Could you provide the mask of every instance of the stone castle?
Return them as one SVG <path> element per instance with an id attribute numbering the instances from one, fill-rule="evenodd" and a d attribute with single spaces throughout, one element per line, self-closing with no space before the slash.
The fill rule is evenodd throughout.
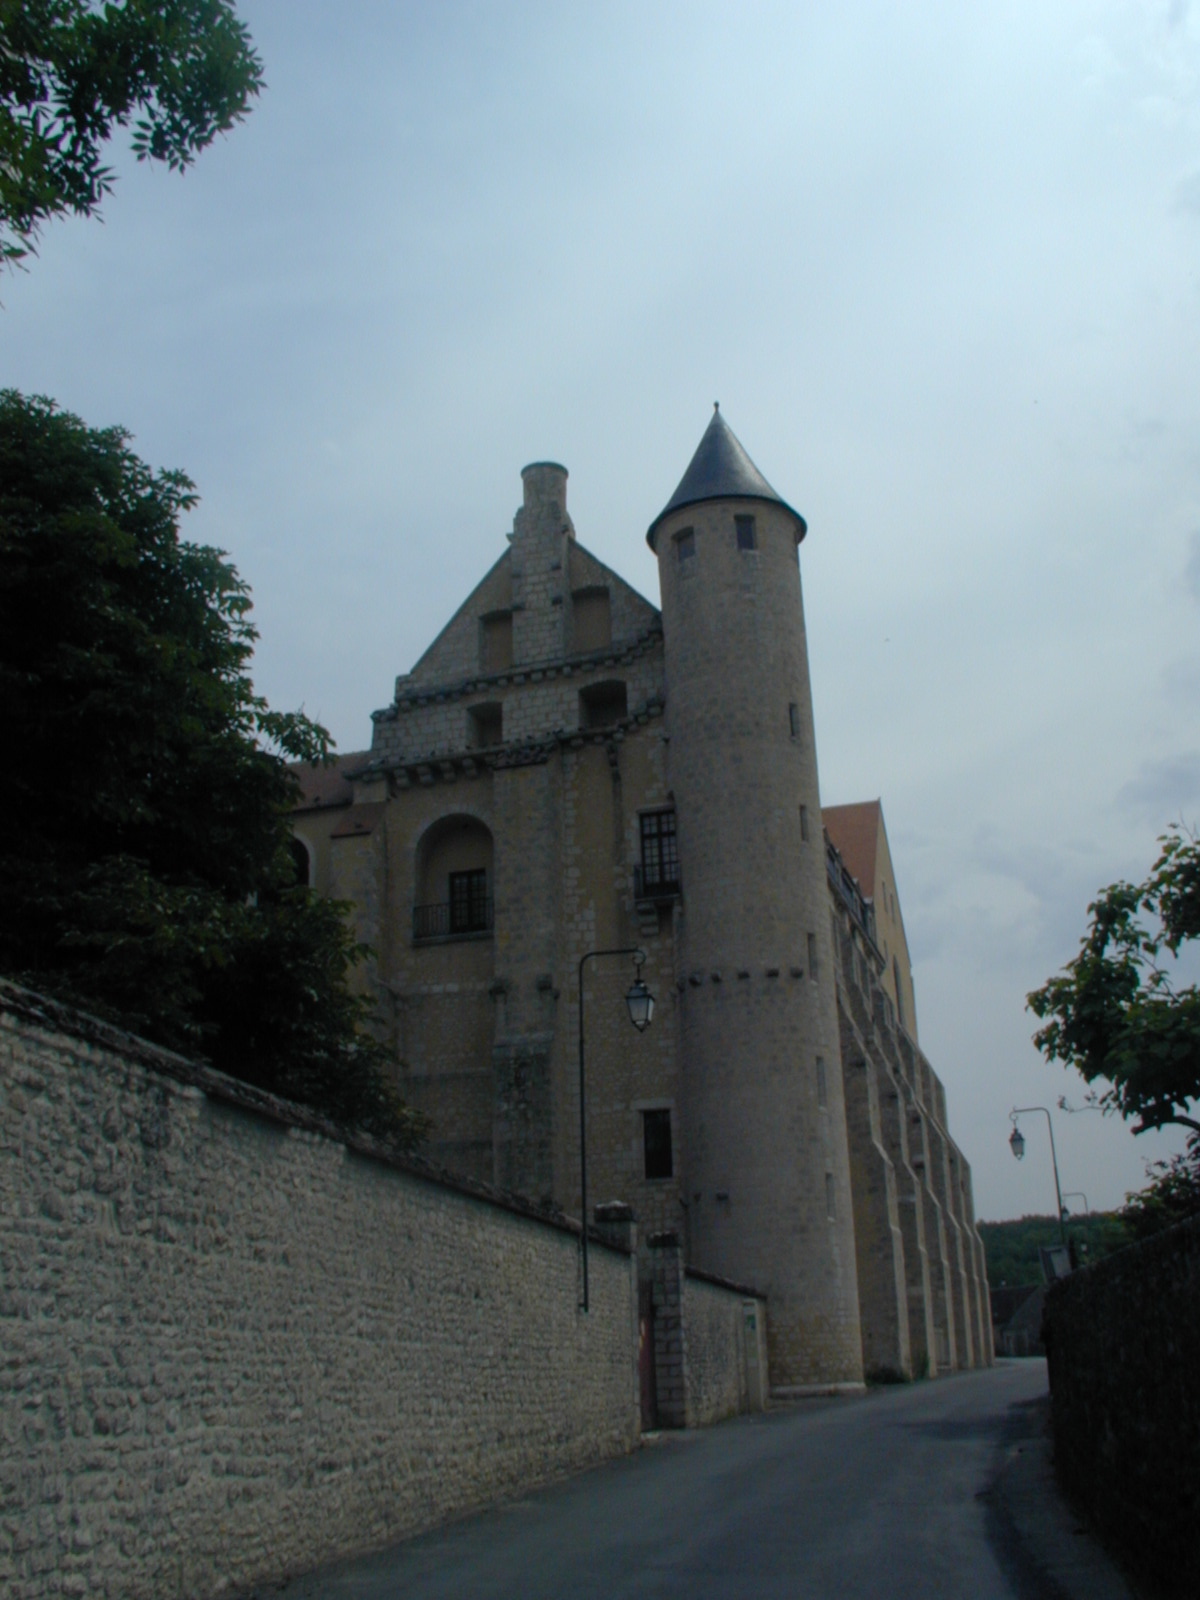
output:
<path id="1" fill-rule="evenodd" d="M 993 1358 L 984 1255 L 974 1221 L 969 1167 L 948 1132 L 945 1090 L 918 1045 L 911 969 L 879 803 L 821 809 L 798 555 L 806 521 L 767 484 L 717 409 L 679 486 L 646 533 L 659 565 L 661 612 L 579 544 L 566 505 L 567 470 L 551 462 L 529 465 L 509 545 L 374 718 L 372 749 L 307 774 L 293 829 L 299 871 L 314 890 L 352 901 L 404 1097 L 433 1120 L 429 1153 L 450 1170 L 581 1213 L 580 984 L 585 984 L 587 1194 L 631 1205 L 642 1240 L 675 1236 L 690 1269 L 765 1294 L 771 1389 L 783 1394 L 862 1384 L 865 1376 L 917 1376 L 988 1363 Z M 624 998 L 636 972 L 657 1000 L 651 1026 L 632 1029 Z"/>

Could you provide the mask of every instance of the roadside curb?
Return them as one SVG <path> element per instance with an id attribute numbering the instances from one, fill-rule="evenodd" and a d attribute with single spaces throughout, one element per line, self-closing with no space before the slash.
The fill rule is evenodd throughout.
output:
<path id="1" fill-rule="evenodd" d="M 991 1533 L 1003 1561 L 1016 1581 L 1018 1594 L 1031 1600 L 1139 1600 L 1136 1591 L 1067 1502 L 1054 1474 L 1049 1395 L 1013 1407 L 997 1475 L 981 1497 L 987 1502 Z"/>

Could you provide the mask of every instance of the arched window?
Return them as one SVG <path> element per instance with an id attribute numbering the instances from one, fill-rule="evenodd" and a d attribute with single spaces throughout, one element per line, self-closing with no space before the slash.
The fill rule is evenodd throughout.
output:
<path id="1" fill-rule="evenodd" d="M 298 887 L 312 887 L 311 859 L 309 849 L 299 838 L 293 836 L 289 846 L 295 873 L 295 882 Z"/>
<path id="2" fill-rule="evenodd" d="M 491 832 L 479 819 L 461 814 L 441 818 L 426 831 L 418 848 L 416 890 L 413 918 L 413 935 L 415 942 L 488 935 L 493 927 L 493 848 Z"/>

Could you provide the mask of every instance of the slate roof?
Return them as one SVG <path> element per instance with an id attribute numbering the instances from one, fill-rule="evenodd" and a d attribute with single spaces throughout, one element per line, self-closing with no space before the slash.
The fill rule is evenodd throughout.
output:
<path id="1" fill-rule="evenodd" d="M 653 550 L 655 532 L 660 522 L 669 514 L 685 506 L 713 500 L 731 498 L 760 500 L 777 504 L 794 517 L 798 526 L 797 542 L 804 538 L 807 528 L 804 518 L 782 499 L 763 476 L 715 405 L 713 415 L 688 468 L 673 495 L 647 531 L 647 541 Z"/>

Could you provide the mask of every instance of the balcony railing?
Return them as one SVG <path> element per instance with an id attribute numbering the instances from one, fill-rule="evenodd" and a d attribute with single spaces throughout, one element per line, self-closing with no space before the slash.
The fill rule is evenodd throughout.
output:
<path id="1" fill-rule="evenodd" d="M 682 891 L 679 877 L 667 878 L 658 874 L 650 875 L 641 863 L 634 863 L 634 898 L 642 900 L 664 900 L 678 897 Z"/>
<path id="2" fill-rule="evenodd" d="M 491 933 L 493 926 L 493 900 L 489 897 L 465 904 L 443 903 L 415 906 L 413 910 L 413 941 L 448 940 Z"/>

